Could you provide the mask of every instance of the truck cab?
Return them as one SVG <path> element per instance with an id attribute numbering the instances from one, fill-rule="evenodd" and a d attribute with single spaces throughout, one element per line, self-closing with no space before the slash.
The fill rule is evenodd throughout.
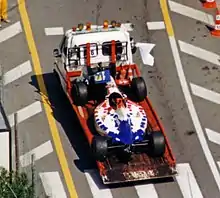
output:
<path id="1" fill-rule="evenodd" d="M 87 58 L 88 42 L 90 45 L 89 55 L 90 57 L 90 67 L 93 68 L 98 67 L 101 63 L 103 67 L 108 66 L 111 61 L 111 44 L 113 40 L 115 42 L 116 60 L 116 65 L 133 64 L 132 53 L 134 53 L 136 49 L 134 45 L 133 40 L 130 36 L 127 26 L 132 24 L 117 24 L 113 25 L 114 23 L 113 21 L 110 26 L 107 22 L 102 26 L 92 26 L 90 23 L 85 26 L 79 24 L 77 28 L 73 27 L 72 29 L 66 31 L 60 44 L 59 49 L 54 49 L 54 55 L 57 59 L 61 59 L 60 62 L 63 66 L 66 71 L 83 71 L 84 67 L 88 65 Z"/>
<path id="2" fill-rule="evenodd" d="M 80 76 L 82 79 L 88 78 L 89 75 L 92 75 L 103 69 L 111 67 L 111 70 L 116 70 L 113 67 L 121 66 L 126 65 L 133 64 L 132 54 L 135 53 L 136 49 L 133 39 L 130 35 L 129 31 L 132 31 L 132 24 L 128 23 L 122 24 L 112 21 L 110 25 L 106 20 L 102 26 L 92 25 L 89 22 L 85 25 L 81 24 L 66 31 L 62 39 L 58 48 L 53 51 L 55 59 L 55 68 L 56 74 L 61 82 L 63 89 L 66 90 L 66 74 L 73 72 L 76 76 L 78 80 Z M 72 82 L 75 78 L 71 77 Z"/>

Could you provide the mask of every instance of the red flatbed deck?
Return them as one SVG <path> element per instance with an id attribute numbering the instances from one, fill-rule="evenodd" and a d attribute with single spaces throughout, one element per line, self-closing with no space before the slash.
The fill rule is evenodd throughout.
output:
<path id="1" fill-rule="evenodd" d="M 147 97 L 146 100 L 141 103 L 141 106 L 145 109 L 148 119 L 149 130 L 154 131 L 162 131 L 165 137 L 166 144 L 166 148 L 165 153 L 163 157 L 150 157 L 147 153 L 136 154 L 132 154 L 130 161 L 126 163 L 124 162 L 120 162 L 118 158 L 113 155 L 106 160 L 106 161 L 102 163 L 98 162 L 98 165 L 102 179 L 104 184 L 116 183 L 133 181 L 153 179 L 159 178 L 170 177 L 177 175 L 176 167 L 176 163 L 166 136 L 162 127 Z"/>
<path id="2" fill-rule="evenodd" d="M 164 156 L 155 158 L 150 156 L 146 153 L 136 154 L 132 154 L 131 160 L 127 162 L 123 162 L 118 159 L 115 155 L 110 156 L 105 162 L 96 162 L 102 179 L 104 184 L 108 184 L 124 182 L 143 180 L 170 177 L 177 175 L 176 166 L 176 162 L 173 155 L 167 138 L 163 128 L 156 114 L 153 109 L 147 96 L 146 99 L 139 104 L 144 108 L 148 119 L 148 128 L 151 132 L 156 131 L 161 131 L 164 135 L 166 144 L 166 148 Z M 96 105 L 90 101 L 85 107 L 76 107 L 72 102 L 72 105 L 78 117 L 82 127 L 89 142 L 91 144 L 95 132 L 91 127 L 93 119 L 91 119 L 93 115 L 93 111 Z M 69 97 L 70 101 L 73 100 Z"/>

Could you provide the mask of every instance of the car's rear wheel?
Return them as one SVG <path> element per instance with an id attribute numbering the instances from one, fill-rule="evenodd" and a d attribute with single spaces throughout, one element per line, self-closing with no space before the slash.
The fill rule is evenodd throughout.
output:
<path id="1" fill-rule="evenodd" d="M 166 146 L 165 142 L 165 138 L 162 132 L 160 131 L 155 131 L 150 134 L 150 152 L 152 156 L 157 157 L 162 157 L 164 155 Z"/>
<path id="2" fill-rule="evenodd" d="M 133 78 L 131 83 L 131 87 L 133 91 L 134 94 L 135 92 L 135 95 L 139 103 L 140 102 L 142 101 L 146 98 L 147 94 L 147 89 L 144 79 L 141 77 L 137 77 Z"/>
<path id="3" fill-rule="evenodd" d="M 104 161 L 106 158 L 108 150 L 108 147 L 107 138 L 103 136 L 94 136 L 92 142 L 91 146 L 92 152 L 94 156 L 97 161 Z"/>
<path id="4" fill-rule="evenodd" d="M 74 103 L 76 106 L 84 106 L 88 101 L 88 90 L 87 85 L 83 82 L 73 82 L 71 91 L 71 95 Z"/>

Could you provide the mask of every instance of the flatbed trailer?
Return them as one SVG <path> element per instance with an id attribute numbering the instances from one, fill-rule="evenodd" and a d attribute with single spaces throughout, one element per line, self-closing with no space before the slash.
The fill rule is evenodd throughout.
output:
<path id="1" fill-rule="evenodd" d="M 112 155 L 103 162 L 97 161 L 97 166 L 101 177 L 104 184 L 110 184 L 124 182 L 143 180 L 154 179 L 159 178 L 172 177 L 177 174 L 176 167 L 176 162 L 163 127 L 160 122 L 156 114 L 148 97 L 146 97 L 145 100 L 139 103 L 143 108 L 146 113 L 148 120 L 148 129 L 152 132 L 157 131 L 161 131 L 165 138 L 166 147 L 164 157 L 152 157 L 146 153 L 141 153 L 137 154 L 133 153 L 130 160 L 125 162 L 121 160 L 114 155 Z M 98 133 L 94 131 L 93 124 L 94 120 L 92 119 L 94 114 L 94 110 L 97 105 L 94 101 L 90 101 L 83 107 L 74 105 L 73 100 L 71 96 L 71 78 L 76 78 L 80 73 L 71 72 L 67 72 L 67 91 L 67 95 L 71 103 L 73 108 L 76 113 L 82 127 L 89 143 L 91 145 L 93 137 Z M 124 68 L 131 67 L 137 76 L 141 76 L 140 72 L 136 64 L 132 65 L 122 67 Z M 117 67 L 118 72 L 121 68 Z"/>

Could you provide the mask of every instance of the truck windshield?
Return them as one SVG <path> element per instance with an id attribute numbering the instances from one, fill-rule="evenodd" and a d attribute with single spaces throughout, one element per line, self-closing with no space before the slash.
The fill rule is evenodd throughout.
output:
<path id="1" fill-rule="evenodd" d="M 104 42 L 102 45 L 102 54 L 105 56 L 111 56 L 111 41 L 107 42 Z M 123 51 L 123 47 L 121 42 L 120 41 L 116 41 L 116 48 L 115 52 L 116 50 L 116 55 L 121 55 Z"/>

